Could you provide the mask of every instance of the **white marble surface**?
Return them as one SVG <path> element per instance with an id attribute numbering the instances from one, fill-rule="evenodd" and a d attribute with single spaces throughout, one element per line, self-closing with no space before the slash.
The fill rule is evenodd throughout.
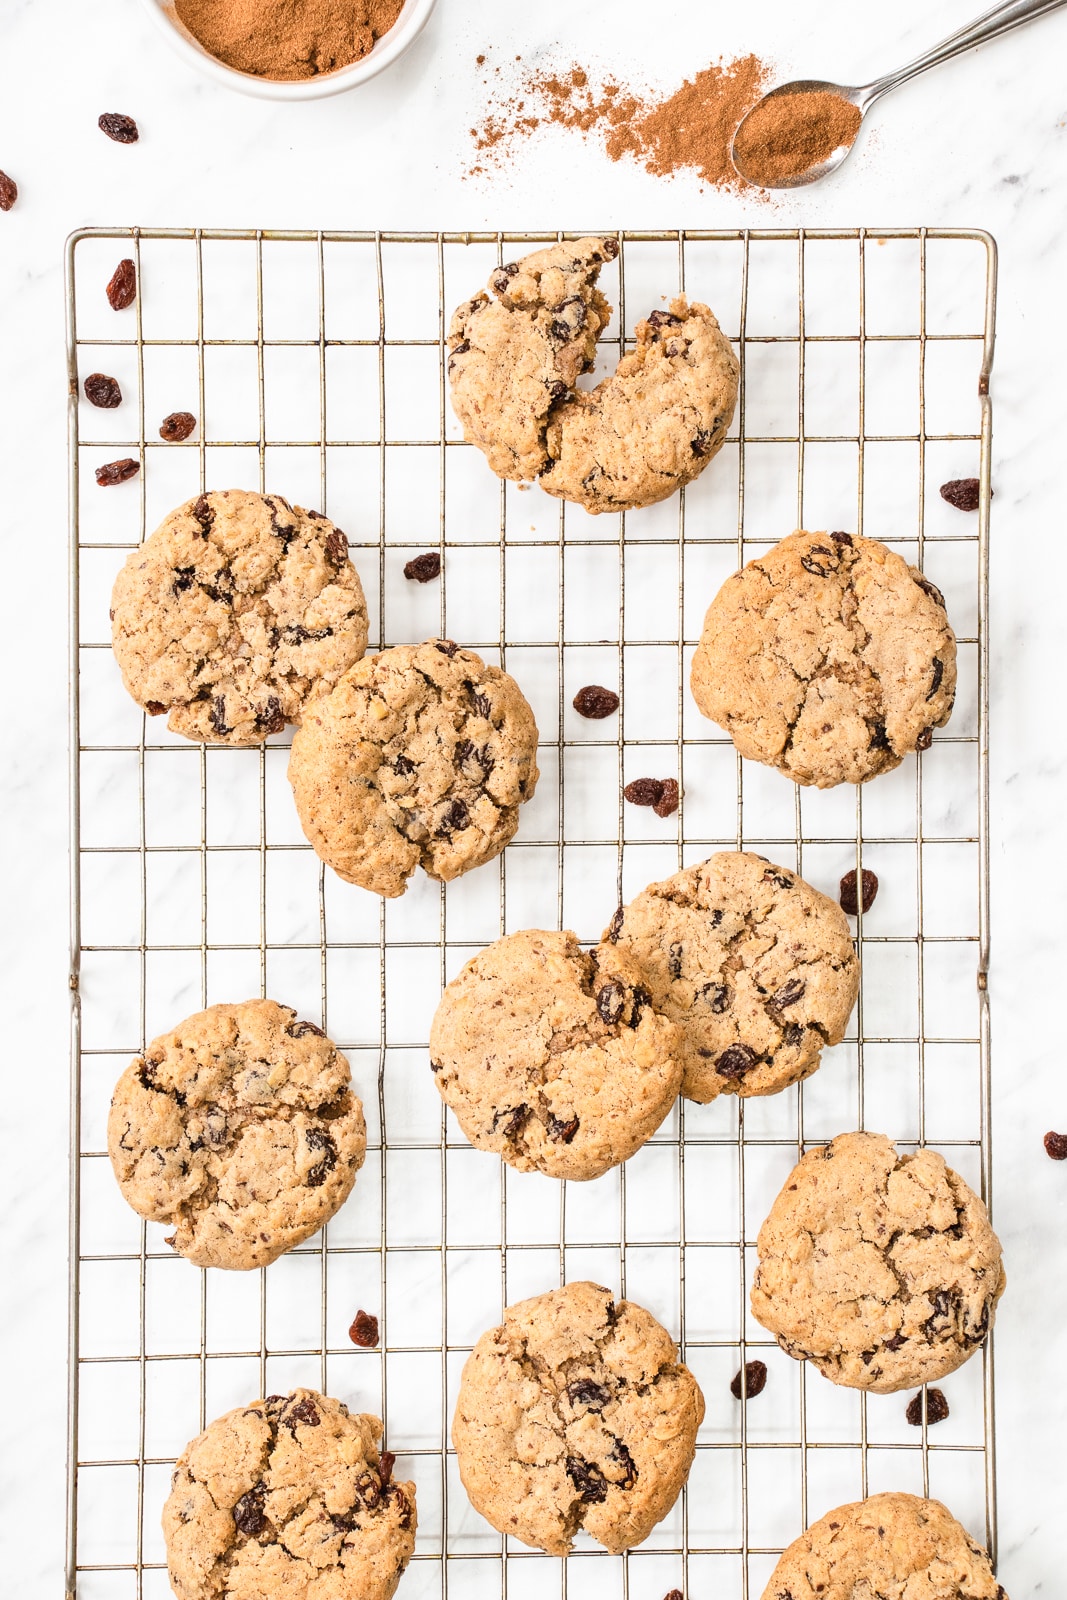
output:
<path id="1" fill-rule="evenodd" d="M 658 180 L 557 132 L 525 147 L 518 166 L 478 183 L 460 178 L 482 94 L 473 57 L 490 46 L 503 58 L 579 59 L 666 88 L 711 57 L 752 51 L 776 63 L 780 76 L 873 77 L 968 18 L 959 0 L 906 0 L 884 11 L 839 0 L 810 9 L 770 0 L 730 9 L 668 0 L 651 10 L 630 0 L 544 0 L 530 11 L 481 0 L 445 0 L 411 55 L 361 92 L 291 109 L 232 97 L 189 74 L 148 25 L 134 0 L 7 0 L 0 13 L 0 163 L 21 185 L 18 208 L 0 219 L 0 454 L 5 496 L 9 616 L 3 631 L 10 737 L 2 773 L 5 1013 L 16 1020 L 5 1049 L 2 1265 L 0 1519 L 5 1590 L 34 1598 L 59 1593 L 64 1483 L 67 1015 L 65 566 L 66 492 L 62 245 L 71 228 L 96 223 L 399 228 L 796 225 L 963 225 L 990 229 L 1002 248 L 997 355 L 994 378 L 993 655 L 993 984 L 996 1218 L 1009 1263 L 1009 1290 L 996 1326 L 1002 1581 L 1013 1600 L 1062 1593 L 1063 1357 L 1067 1280 L 1059 1267 L 1067 1199 L 1067 1169 L 1048 1163 L 1039 1143 L 1046 1127 L 1067 1124 L 1056 1014 L 1064 977 L 1055 847 L 1066 779 L 1059 701 L 1062 606 L 1056 583 L 1063 510 L 1061 373 L 1066 361 L 1064 189 L 1067 178 L 1066 16 L 1051 17 L 908 87 L 879 107 L 861 153 L 831 183 L 770 205 L 700 192 L 693 179 Z M 106 142 L 94 127 L 101 109 L 127 110 L 142 123 L 142 143 L 130 150 Z"/>

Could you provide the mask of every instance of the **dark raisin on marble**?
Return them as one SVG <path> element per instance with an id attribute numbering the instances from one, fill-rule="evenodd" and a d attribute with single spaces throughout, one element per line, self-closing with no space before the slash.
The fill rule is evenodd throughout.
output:
<path id="1" fill-rule="evenodd" d="M 139 130 L 136 121 L 131 117 L 122 113 L 105 112 L 98 117 L 98 128 L 112 141 L 127 145 L 137 142 L 139 138 Z"/>
<path id="2" fill-rule="evenodd" d="M 135 263 L 131 258 L 125 258 L 120 261 L 106 287 L 106 296 L 112 309 L 118 311 L 129 308 L 136 298 L 137 278 Z"/>
<path id="3" fill-rule="evenodd" d="M 121 404 L 122 396 L 120 385 L 114 377 L 98 372 L 88 374 L 84 381 L 83 388 L 86 399 L 95 407 L 103 409 L 113 409 Z"/>
<path id="4" fill-rule="evenodd" d="M 466 803 L 460 798 L 456 798 L 441 817 L 437 830 L 437 837 L 450 837 L 454 832 L 464 830 L 469 825 L 469 812 Z"/>
<path id="5" fill-rule="evenodd" d="M 632 781 L 624 787 L 624 796 L 627 802 L 639 806 L 653 807 L 662 799 L 664 785 L 662 779 L 640 778 Z"/>
<path id="6" fill-rule="evenodd" d="M 6 173 L 0 170 L 0 211 L 6 212 L 11 210 L 16 202 L 18 195 L 18 188 L 16 182 Z"/>
<path id="7" fill-rule="evenodd" d="M 1046 1152 L 1051 1159 L 1057 1161 L 1067 1160 L 1067 1135 L 1061 1134 L 1054 1131 L 1050 1131 L 1045 1134 L 1043 1142 Z"/>
<path id="8" fill-rule="evenodd" d="M 565 1466 L 567 1475 L 571 1480 L 583 1504 L 595 1504 L 602 1503 L 606 1500 L 609 1484 L 597 1466 L 577 1456 L 567 1456 Z"/>
<path id="9" fill-rule="evenodd" d="M 233 1519 L 238 1532 L 252 1538 L 261 1531 L 266 1523 L 264 1508 L 266 1493 L 265 1486 L 261 1481 L 239 1498 L 233 1510 Z"/>
<path id="10" fill-rule="evenodd" d="M 720 1055 L 714 1067 L 718 1074 L 728 1079 L 739 1081 L 759 1063 L 760 1057 L 753 1048 L 743 1043 L 737 1043 L 730 1046 Z"/>
<path id="11" fill-rule="evenodd" d="M 379 1343 L 379 1322 L 376 1316 L 359 1308 L 349 1330 L 349 1338 L 356 1345 L 365 1348 L 376 1348 Z"/>
<path id="12" fill-rule="evenodd" d="M 944 500 L 958 510 L 965 512 L 973 512 L 977 510 L 980 502 L 980 483 L 977 477 L 951 480 L 940 486 L 939 493 Z"/>
<path id="13" fill-rule="evenodd" d="M 771 998 L 769 1003 L 780 1011 L 798 1002 L 805 993 L 806 985 L 804 981 L 799 979 L 792 979 L 782 986 Z"/>
<path id="14" fill-rule="evenodd" d="M 927 1389 L 927 1411 L 926 1418 L 928 1425 L 932 1426 L 947 1419 L 950 1413 L 948 1403 L 942 1390 L 936 1387 Z M 909 1402 L 906 1409 L 906 1421 L 913 1426 L 921 1426 L 923 1421 L 923 1398 L 921 1390 Z"/>
<path id="15" fill-rule="evenodd" d="M 407 562 L 403 568 L 405 578 L 423 584 L 433 580 L 440 576 L 442 565 L 440 552 L 432 551 L 418 555 Z"/>
<path id="16" fill-rule="evenodd" d="M 613 1025 L 620 1020 L 625 1005 L 626 995 L 623 985 L 616 981 L 611 981 L 600 988 L 596 995 L 596 1008 L 599 1015 L 606 1024 Z"/>
<path id="17" fill-rule="evenodd" d="M 585 718 L 593 720 L 601 720 L 611 715 L 618 709 L 620 702 L 619 696 L 612 690 L 600 685 L 587 685 L 579 690 L 571 703 L 578 714 Z"/>
<path id="18" fill-rule="evenodd" d="M 933 660 L 932 682 L 931 687 L 926 697 L 926 701 L 929 702 L 937 692 L 942 682 L 944 673 L 944 664 L 940 657 L 935 657 Z"/>
<path id="19" fill-rule="evenodd" d="M 664 1600 L 683 1600 L 682 1590 L 677 1589 L 673 1589 L 665 1595 Z"/>
<path id="20" fill-rule="evenodd" d="M 668 778 L 662 782 L 661 796 L 653 803 L 652 809 L 658 817 L 665 818 L 673 814 L 678 810 L 681 794 L 678 782 L 674 779 Z"/>
<path id="21" fill-rule="evenodd" d="M 181 442 L 189 438 L 196 428 L 196 418 L 192 413 L 181 411 L 168 414 L 163 420 L 159 428 L 159 435 L 166 442 Z"/>
<path id="22" fill-rule="evenodd" d="M 741 1400 L 743 1394 L 750 1399 L 760 1394 L 766 1386 L 768 1371 L 766 1364 L 761 1360 L 756 1359 L 746 1363 L 744 1367 L 737 1372 L 731 1382 L 731 1392 L 735 1399 Z"/>
<path id="23" fill-rule="evenodd" d="M 572 1405 L 587 1405 L 597 1408 L 602 1407 L 610 1397 L 607 1389 L 590 1379 L 578 1379 L 569 1384 L 565 1392 Z"/>
<path id="24" fill-rule="evenodd" d="M 348 551 L 347 538 L 341 530 L 334 528 L 326 538 L 324 548 L 327 559 L 336 566 L 344 562 L 347 557 Z"/>
<path id="25" fill-rule="evenodd" d="M 546 1125 L 546 1130 L 550 1138 L 559 1143 L 568 1144 L 573 1140 L 580 1126 L 579 1118 L 574 1117 L 566 1121 L 553 1115 L 551 1115 Z"/>
<path id="26" fill-rule="evenodd" d="M 839 903 L 847 915 L 858 916 L 857 874 L 856 869 L 851 869 L 841 877 L 839 888 Z M 862 869 L 862 909 L 865 914 L 870 910 L 874 903 L 879 887 L 878 875 L 868 869 Z"/>
<path id="27" fill-rule="evenodd" d="M 100 466 L 95 469 L 95 477 L 97 485 L 103 487 L 114 486 L 127 481 L 137 476 L 140 470 L 139 462 L 132 458 L 124 458 Z"/>
<path id="28" fill-rule="evenodd" d="M 928 726 L 921 731 L 916 742 L 916 751 L 925 752 L 931 748 L 933 740 L 933 726 Z"/>

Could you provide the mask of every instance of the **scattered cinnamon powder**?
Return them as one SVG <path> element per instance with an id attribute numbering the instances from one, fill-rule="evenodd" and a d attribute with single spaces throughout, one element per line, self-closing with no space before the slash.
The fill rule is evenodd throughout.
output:
<path id="1" fill-rule="evenodd" d="M 528 72 L 516 91 L 491 103 L 480 125 L 470 130 L 480 157 L 489 162 L 504 157 L 513 141 L 547 124 L 569 128 L 601 140 L 609 157 L 616 161 L 631 155 L 653 173 L 664 176 L 684 169 L 695 170 L 705 183 L 722 189 L 746 188 L 729 159 L 731 140 L 741 119 L 763 94 L 769 70 L 753 54 L 705 68 L 665 98 L 657 99 L 609 78 L 594 87 L 587 70 L 575 63 L 566 71 Z"/>
<path id="2" fill-rule="evenodd" d="M 361 59 L 396 22 L 405 0 L 174 0 L 179 20 L 211 54 L 235 70 L 278 80 L 304 79 L 339 69 Z"/>
<path id="3" fill-rule="evenodd" d="M 751 182 L 772 187 L 802 175 L 825 161 L 842 146 L 851 147 L 859 128 L 862 115 L 857 107 L 836 93 L 820 92 L 773 95 L 758 105 L 739 132 L 736 145 L 738 161 Z"/>

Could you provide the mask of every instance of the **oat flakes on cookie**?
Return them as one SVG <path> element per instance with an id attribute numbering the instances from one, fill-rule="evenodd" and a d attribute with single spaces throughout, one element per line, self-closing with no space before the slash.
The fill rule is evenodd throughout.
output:
<path id="1" fill-rule="evenodd" d="M 527 930 L 500 939 L 469 961 L 445 989 L 430 1031 L 430 1059 L 435 1082 L 473 1146 L 495 1152 L 519 1170 L 538 1170 L 556 1178 L 592 1179 L 632 1156 L 660 1125 L 676 1100 L 682 1076 L 680 1037 L 675 1025 L 655 1012 L 631 958 L 608 944 L 585 953 L 573 933 Z"/>
<path id="2" fill-rule="evenodd" d="M 416 1522 L 415 1484 L 392 1479 L 392 1455 L 379 1452 L 383 1424 L 374 1415 L 350 1413 L 345 1405 L 312 1389 L 298 1388 L 288 1395 L 273 1395 L 223 1414 L 185 1448 L 175 1467 L 162 1518 L 169 1578 L 177 1600 L 264 1600 L 271 1595 L 293 1600 L 390 1600 L 414 1550 Z"/>
<path id="3" fill-rule="evenodd" d="M 393 647 L 360 662 L 309 709 L 293 741 L 289 773 L 301 825 L 319 856 L 342 878 L 388 898 L 402 895 L 416 866 L 445 882 L 496 857 L 517 831 L 519 806 L 533 795 L 538 776 L 536 763 L 537 729 L 532 712 L 514 679 L 448 640 L 428 640 L 424 644 Z"/>
<path id="4" fill-rule="evenodd" d="M 693 695 L 701 713 L 727 730 L 741 755 L 776 767 L 799 784 L 822 787 L 862 782 L 898 766 L 909 752 L 928 749 L 934 729 L 948 723 L 956 689 L 956 645 L 941 593 L 922 573 L 880 542 L 856 535 L 801 532 L 791 535 L 725 582 L 709 608 L 690 674 Z"/>
<path id="5" fill-rule="evenodd" d="M 135 1211 L 150 1221 L 174 1225 L 173 1248 L 196 1265 L 245 1270 L 266 1265 L 313 1234 L 335 1214 L 350 1193 L 365 1155 L 366 1137 L 362 1105 L 352 1089 L 348 1062 L 317 1026 L 297 1018 L 294 1010 L 267 999 L 218 1005 L 194 1015 L 154 1041 L 126 1070 L 115 1089 L 108 1120 L 108 1151 L 122 1194 Z"/>
<path id="6" fill-rule="evenodd" d="M 615 1555 L 641 1542 L 671 1509 L 689 1473 L 704 1409 L 702 1393 L 689 1370 L 677 1361 L 677 1347 L 667 1331 L 644 1309 L 591 1282 L 577 1282 L 507 1308 L 502 1324 L 482 1335 L 464 1366 L 452 1429 L 461 1479 L 474 1507 L 500 1532 L 553 1555 L 566 1556 L 580 1527 Z"/>
<path id="7" fill-rule="evenodd" d="M 763 1594 L 762 1600 L 865 1600 L 893 1597 L 900 1600 L 1008 1600 L 1005 1591 L 997 1582 L 989 1555 L 938 1501 L 891 1491 L 834 1509 L 812 1525 L 784 1551 Z"/>
<path id="8" fill-rule="evenodd" d="M 176 509 L 126 561 L 115 582 L 112 599 L 113 648 L 127 691 L 151 716 L 169 712 L 169 729 L 191 739 L 238 745 L 254 744 L 300 719 L 309 700 L 330 687 L 365 652 L 368 615 L 359 576 L 348 557 L 346 538 L 324 515 L 289 505 L 281 496 L 230 490 L 206 493 Z"/>
<path id="9" fill-rule="evenodd" d="M 760 1230 L 757 1242 L 758 1263 L 751 1291 L 751 1313 L 792 1357 L 807 1359 L 836 1384 L 887 1394 L 935 1381 L 957 1369 L 985 1342 L 1005 1280 L 999 1244 L 982 1201 L 936 1151 L 926 1148 L 901 1156 L 887 1136 L 850 1132 L 806 1153 L 789 1177 Z"/>
<path id="10" fill-rule="evenodd" d="M 577 379 L 593 367 L 597 341 L 612 311 L 596 284 L 603 264 L 618 255 L 617 239 L 589 238 L 553 246 L 493 271 L 488 288 L 458 308 L 451 324 L 449 370 L 453 405 L 468 441 L 480 447 L 497 475 L 523 483 L 539 479 L 547 491 L 596 513 L 637 508 L 661 500 L 698 475 L 722 444 L 737 400 L 738 363 L 709 308 L 680 297 L 636 326 L 636 348 L 622 358 L 615 372 L 590 392 L 577 389 Z"/>
<path id="11" fill-rule="evenodd" d="M 604 936 L 636 962 L 656 1009 L 681 1028 L 684 1056 L 683 1096 L 704 1103 L 725 1092 L 745 1097 L 772 1094 L 816 1071 L 824 1047 L 841 1041 L 858 994 L 859 966 L 844 911 L 794 873 L 752 853 L 726 851 L 650 886 L 617 912 Z"/>

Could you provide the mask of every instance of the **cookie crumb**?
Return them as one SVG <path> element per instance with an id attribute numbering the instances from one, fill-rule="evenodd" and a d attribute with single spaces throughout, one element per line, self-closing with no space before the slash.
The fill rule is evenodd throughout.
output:
<path id="1" fill-rule="evenodd" d="M 379 1323 L 377 1317 L 361 1309 L 358 1310 L 349 1330 L 349 1337 L 354 1344 L 366 1348 L 376 1348 L 379 1343 Z"/>
<path id="2" fill-rule="evenodd" d="M 426 552 L 411 559 L 404 566 L 404 577 L 423 584 L 439 577 L 442 569 L 441 557 L 439 552 Z"/>
<path id="3" fill-rule="evenodd" d="M 618 709 L 620 702 L 619 695 L 604 686 L 596 685 L 587 685 L 578 691 L 571 703 L 578 714 L 585 718 L 593 720 L 601 720 L 611 715 Z"/>
<path id="4" fill-rule="evenodd" d="M 1067 1159 L 1067 1136 L 1050 1130 L 1045 1134 L 1043 1143 L 1048 1156 L 1055 1161 L 1062 1161 Z"/>
<path id="5" fill-rule="evenodd" d="M 744 1367 L 737 1372 L 730 1385 L 734 1398 L 740 1400 L 743 1392 L 747 1398 L 753 1398 L 762 1392 L 766 1385 L 768 1373 L 767 1365 L 762 1361 L 757 1359 L 746 1363 Z"/>
<path id="6" fill-rule="evenodd" d="M 962 512 L 972 512 L 978 509 L 980 498 L 980 485 L 978 477 L 948 481 L 940 487 L 939 494 L 949 504 Z"/>
<path id="7" fill-rule="evenodd" d="M 949 1406 L 943 1391 L 935 1386 L 927 1390 L 927 1424 L 932 1426 L 946 1419 L 949 1415 Z M 921 1426 L 923 1419 L 922 1390 L 911 1399 L 906 1409 L 906 1421 L 913 1426 Z"/>

